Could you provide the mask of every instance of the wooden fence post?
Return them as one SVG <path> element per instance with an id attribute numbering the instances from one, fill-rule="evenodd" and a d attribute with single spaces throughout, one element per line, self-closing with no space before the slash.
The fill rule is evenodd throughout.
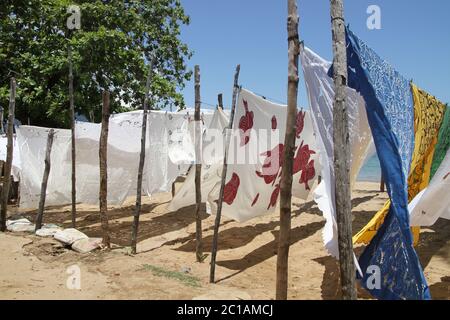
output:
<path id="1" fill-rule="evenodd" d="M 332 34 L 334 59 L 333 63 L 335 94 L 333 112 L 334 116 L 333 121 L 334 135 L 333 133 L 334 155 L 335 187 L 335 199 L 338 234 L 339 259 L 342 290 L 343 299 L 357 299 L 355 281 L 356 273 L 353 249 L 352 236 L 351 200 L 349 171 L 350 161 L 350 151 L 348 121 L 348 114 L 346 106 L 346 90 L 348 74 L 347 69 L 346 41 L 345 36 L 345 23 L 343 11 L 343 0 L 330 0 L 331 10 Z"/>
<path id="2" fill-rule="evenodd" d="M 381 172 L 380 181 L 380 192 L 385 192 L 385 183 L 383 174 Z"/>
<path id="3" fill-rule="evenodd" d="M 103 94 L 102 119 L 100 140 L 99 147 L 99 155 L 100 177 L 100 189 L 99 193 L 100 213 L 101 223 L 103 235 L 103 245 L 110 249 L 110 239 L 108 222 L 107 209 L 107 152 L 108 134 L 109 126 L 110 104 L 110 95 L 108 91 L 104 91 Z"/>
<path id="4" fill-rule="evenodd" d="M 136 203 L 135 207 L 133 224 L 132 229 L 131 250 L 132 254 L 136 254 L 137 250 L 136 248 L 137 244 L 137 240 L 139 224 L 139 220 L 141 212 L 142 188 L 143 172 L 145 161 L 147 121 L 148 108 L 150 87 L 152 78 L 154 60 L 152 60 L 149 67 L 147 79 L 146 84 L 146 88 L 143 106 L 142 133 L 141 131 L 141 147 L 139 164 L 138 171 Z"/>
<path id="5" fill-rule="evenodd" d="M 15 109 L 16 87 L 16 81 L 14 77 L 10 81 L 10 90 L 9 113 L 8 117 L 7 138 L 7 151 L 6 160 L 4 168 L 4 178 L 2 190 L 2 204 L 0 214 L 0 231 L 6 231 L 7 207 L 9 199 L 9 194 L 11 182 L 11 172 L 13 156 L 13 142 Z"/>
<path id="6" fill-rule="evenodd" d="M 47 185 L 49 175 L 51 166 L 51 152 L 54 136 L 54 129 L 50 129 L 48 134 L 45 158 L 45 165 L 41 188 L 40 198 L 37 218 L 36 221 L 35 231 L 41 229 L 44 211 L 46 195 Z"/>
<path id="7" fill-rule="evenodd" d="M 200 68 L 196 64 L 194 74 L 195 72 L 195 110 L 194 114 L 195 128 L 195 162 L 196 160 L 195 168 L 195 182 L 196 204 L 195 210 L 196 226 L 196 257 L 198 262 L 202 262 L 204 258 L 203 255 L 202 228 L 202 224 L 200 215 L 201 199 L 202 199 L 201 194 L 201 151 L 202 153 L 201 145 L 202 133 L 201 135 L 200 116 L 201 101 L 200 94 Z"/>
<path id="8" fill-rule="evenodd" d="M 76 228 L 76 157 L 75 134 L 75 114 L 74 99 L 73 78 L 73 74 L 72 53 L 71 46 L 69 43 L 68 50 L 69 72 L 69 96 L 71 124 L 71 186 L 71 210 L 72 228 Z"/>
<path id="9" fill-rule="evenodd" d="M 277 259 L 276 286 L 276 300 L 287 300 L 288 276 L 288 259 L 290 244 L 291 220 L 291 210 L 293 163 L 293 159 L 295 146 L 296 132 L 297 102 L 299 75 L 298 77 L 298 67 L 300 48 L 299 33 L 298 31 L 299 19 L 296 0 L 288 0 L 288 16 L 287 20 L 288 42 L 288 94 L 286 126 L 283 155 L 284 159 L 282 166 L 282 171 L 280 183 L 280 226 Z"/>
<path id="10" fill-rule="evenodd" d="M 218 94 L 218 109 L 219 107 L 222 111 L 223 109 L 223 96 L 222 94 Z"/>
<path id="11" fill-rule="evenodd" d="M 217 210 L 215 221 L 213 239 L 211 255 L 210 276 L 210 283 L 215 283 L 215 269 L 217 252 L 218 242 L 218 237 L 223 201 L 224 190 L 227 172 L 227 161 L 231 130 L 233 128 L 233 124 L 239 88 L 238 82 L 240 70 L 240 65 L 237 65 L 234 77 L 233 93 L 232 100 L 231 112 L 228 127 L 229 132 L 225 132 L 226 141 L 225 142 L 224 156 L 222 172 L 221 179 L 221 185 L 219 195 Z"/>

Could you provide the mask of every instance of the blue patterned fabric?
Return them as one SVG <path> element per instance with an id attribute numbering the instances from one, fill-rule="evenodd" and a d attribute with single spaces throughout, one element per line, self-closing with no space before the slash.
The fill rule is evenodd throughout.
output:
<path id="1" fill-rule="evenodd" d="M 391 202 L 389 212 L 382 226 L 360 257 L 359 262 L 364 275 L 361 281 L 363 286 L 375 297 L 381 299 L 430 299 L 430 293 L 417 255 L 413 247 L 413 238 L 410 230 L 407 193 L 407 181 L 414 145 L 414 111 L 412 94 L 409 82 L 404 78 L 347 28 L 346 32 L 349 81 L 349 86 L 361 93 L 365 100 L 368 118 Z M 377 266 L 381 272 L 381 287 L 373 289 L 368 283 L 372 278 L 372 274 L 366 272 L 369 266 Z"/>

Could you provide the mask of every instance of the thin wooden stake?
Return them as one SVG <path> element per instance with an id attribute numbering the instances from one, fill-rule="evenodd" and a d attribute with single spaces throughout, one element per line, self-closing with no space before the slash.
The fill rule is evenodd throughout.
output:
<path id="1" fill-rule="evenodd" d="M 223 96 L 222 94 L 218 94 L 218 109 L 219 107 L 222 111 L 223 109 Z"/>
<path id="2" fill-rule="evenodd" d="M 38 212 L 36 222 L 35 231 L 41 229 L 44 211 L 46 196 L 47 184 L 50 171 L 51 163 L 51 152 L 54 136 L 54 129 L 50 129 L 48 134 L 47 141 L 45 160 L 45 165 L 41 188 L 40 198 Z"/>
<path id="3" fill-rule="evenodd" d="M 290 244 L 291 220 L 291 205 L 292 191 L 293 159 L 295 146 L 296 132 L 297 102 L 299 75 L 298 77 L 298 64 L 300 48 L 299 35 L 298 31 L 299 19 L 296 0 L 288 0 L 288 16 L 287 20 L 288 42 L 288 90 L 286 128 L 284 144 L 282 171 L 280 183 L 280 226 L 277 259 L 276 286 L 276 300 L 287 300 L 288 276 L 288 259 Z"/>
<path id="4" fill-rule="evenodd" d="M 334 61 L 333 62 L 335 94 L 333 112 L 334 116 L 333 121 L 334 132 L 333 136 L 334 150 L 335 192 L 336 213 L 338 232 L 338 239 L 340 270 L 342 290 L 342 297 L 346 300 L 352 300 L 357 298 L 355 282 L 355 268 L 352 239 L 351 199 L 349 170 L 350 158 L 349 132 L 348 125 L 348 113 L 345 105 L 346 101 L 347 71 L 347 62 L 343 0 L 330 0 L 331 10 L 332 32 Z"/>
<path id="5" fill-rule="evenodd" d="M 200 218 L 201 196 L 201 144 L 200 109 L 201 105 L 200 90 L 200 68 L 196 64 L 194 74 L 195 72 L 195 111 L 194 115 L 195 125 L 195 156 L 196 160 L 195 171 L 195 181 L 196 203 L 195 211 L 196 225 L 196 256 L 197 262 L 202 262 L 204 258 L 203 255 L 202 227 L 201 216 Z"/>
<path id="6" fill-rule="evenodd" d="M 132 228 L 131 249 L 132 254 L 136 254 L 137 250 L 136 248 L 137 244 L 137 240 L 139 224 L 139 220 L 141 212 L 142 204 L 141 206 L 142 195 L 142 191 L 143 171 L 145 162 L 146 134 L 147 128 L 148 106 L 150 90 L 150 86 L 152 78 L 154 60 L 152 60 L 149 67 L 147 79 L 146 84 L 146 88 L 144 101 L 143 106 L 142 133 L 141 131 L 141 148 L 138 172 L 137 186 L 136 203 L 135 207 L 133 224 Z"/>
<path id="7" fill-rule="evenodd" d="M 70 106 L 71 128 L 71 171 L 71 188 L 72 186 L 71 195 L 71 210 L 72 228 L 76 228 L 76 156 L 75 133 L 75 114 L 74 99 L 73 78 L 73 74 L 72 55 L 71 46 L 69 43 L 68 50 L 69 72 L 69 100 Z"/>
<path id="8" fill-rule="evenodd" d="M 110 95 L 108 91 L 103 91 L 102 121 L 99 148 L 100 181 L 100 190 L 99 194 L 100 210 L 101 223 L 103 235 L 103 245 L 110 249 L 110 239 L 108 222 L 107 209 L 107 152 L 108 134 L 109 126 L 110 104 Z"/>
<path id="9" fill-rule="evenodd" d="M 4 120 L 4 116 L 3 111 L 4 113 L 3 107 L 0 106 L 0 134 L 4 134 L 4 123 L 3 125 Z"/>
<path id="10" fill-rule="evenodd" d="M 11 78 L 10 83 L 10 90 L 9 113 L 8 117 L 7 138 L 7 151 L 6 162 L 4 168 L 4 178 L 2 190 L 2 204 L 0 214 L 0 231 L 6 231 L 7 205 L 8 205 L 11 180 L 11 172 L 13 156 L 13 133 L 14 125 L 15 109 L 16 87 L 16 83 L 15 78 Z"/>
<path id="11" fill-rule="evenodd" d="M 383 174 L 381 172 L 380 181 L 380 192 L 385 192 L 385 183 Z"/>
<path id="12" fill-rule="evenodd" d="M 210 277 L 210 283 L 215 283 L 215 269 L 217 252 L 218 242 L 218 237 L 223 201 L 224 190 L 227 172 L 227 160 L 230 142 L 230 135 L 226 133 L 225 149 L 224 154 L 223 166 L 221 178 L 221 184 L 215 221 L 212 248 L 211 254 Z M 233 128 L 233 124 L 237 100 L 239 89 L 238 83 L 240 70 L 240 65 L 237 65 L 234 77 L 233 91 L 231 112 L 228 127 L 228 132 Z"/>

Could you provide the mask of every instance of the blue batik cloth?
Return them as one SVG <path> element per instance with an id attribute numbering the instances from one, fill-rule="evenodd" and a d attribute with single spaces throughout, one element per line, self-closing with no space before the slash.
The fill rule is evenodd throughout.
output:
<path id="1" fill-rule="evenodd" d="M 365 99 L 368 118 L 391 203 L 390 209 L 382 226 L 360 257 L 359 262 L 364 275 L 360 282 L 374 297 L 381 299 L 431 299 L 428 287 L 416 252 L 413 247 L 413 239 L 409 223 L 407 182 L 414 145 L 414 111 L 412 94 L 409 81 L 404 78 L 347 28 L 346 33 L 349 82 L 348 85 L 358 91 Z M 371 273 L 366 270 L 374 270 L 373 266 L 380 269 L 381 285 L 377 286 Z"/>

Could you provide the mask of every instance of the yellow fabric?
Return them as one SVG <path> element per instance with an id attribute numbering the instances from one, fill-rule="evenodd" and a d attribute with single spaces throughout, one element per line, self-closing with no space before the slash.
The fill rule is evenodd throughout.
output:
<path id="1" fill-rule="evenodd" d="M 422 190 L 428 185 L 429 181 L 432 161 L 439 130 L 444 116 L 446 106 L 434 97 L 419 89 L 411 83 L 414 102 L 415 140 L 415 146 L 412 158 L 411 168 L 408 180 L 408 200 L 410 201 Z M 353 237 L 353 243 L 363 243 L 368 244 L 375 235 L 377 231 L 383 223 L 390 206 L 390 200 L 388 200 L 383 207 L 369 222 L 366 226 Z M 414 245 L 417 245 L 419 240 L 420 227 L 411 227 L 414 239 Z"/>

